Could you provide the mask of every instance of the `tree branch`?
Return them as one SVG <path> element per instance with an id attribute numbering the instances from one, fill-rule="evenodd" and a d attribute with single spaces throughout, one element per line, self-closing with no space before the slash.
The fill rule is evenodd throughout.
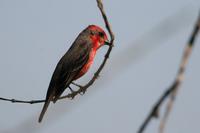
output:
<path id="1" fill-rule="evenodd" d="M 171 92 L 169 99 L 170 98 L 168 103 L 167 104 L 165 112 L 163 117 L 160 123 L 160 125 L 159 129 L 160 133 L 163 133 L 164 132 L 164 128 L 166 124 L 167 119 L 172 109 L 173 103 L 174 105 L 175 99 L 176 97 L 180 86 L 183 81 L 184 77 L 184 73 L 186 68 L 187 62 L 188 64 L 189 56 L 191 55 L 193 46 L 194 46 L 194 42 L 199 30 L 200 26 L 200 12 L 198 18 L 198 19 L 196 23 L 192 34 L 189 40 L 185 49 L 184 53 L 180 66 L 175 82 L 177 82 L 177 87 L 172 90 L 172 94 Z"/>
<path id="2" fill-rule="evenodd" d="M 100 11 L 102 16 L 107 30 L 108 30 L 110 37 L 111 41 L 110 39 L 110 43 L 107 53 L 105 55 L 104 59 L 102 63 L 99 67 L 97 71 L 94 74 L 94 75 L 90 81 L 84 86 L 80 86 L 78 90 L 68 94 L 59 98 L 59 100 L 61 99 L 70 98 L 72 99 L 79 94 L 82 93 L 84 94 L 89 87 L 93 84 L 98 77 L 100 73 L 104 67 L 108 59 L 112 49 L 115 37 L 114 38 L 114 33 L 112 31 L 111 27 L 109 23 L 106 15 L 104 9 L 103 5 L 102 0 L 95 0 L 97 1 L 97 5 Z M 0 97 L 0 100 L 8 101 L 14 103 L 26 103 L 33 104 L 45 102 L 45 100 L 33 100 L 27 101 L 23 100 L 9 99 Z"/>
<path id="3" fill-rule="evenodd" d="M 142 124 L 138 131 L 138 133 L 143 133 L 145 129 L 150 122 L 151 119 L 154 118 L 158 118 L 159 112 L 159 110 L 164 101 L 168 98 L 170 98 L 170 100 L 168 104 L 164 118 L 161 122 L 160 128 L 160 132 L 163 132 L 164 126 L 168 115 L 171 109 L 171 107 L 173 103 L 177 93 L 177 91 L 183 81 L 186 65 L 187 65 L 189 57 L 192 51 L 193 46 L 194 48 L 194 43 L 200 27 L 200 15 L 199 13 L 198 19 L 194 27 L 194 29 L 190 37 L 184 52 L 180 66 L 174 82 L 173 83 L 162 95 L 158 100 L 147 117 Z"/>

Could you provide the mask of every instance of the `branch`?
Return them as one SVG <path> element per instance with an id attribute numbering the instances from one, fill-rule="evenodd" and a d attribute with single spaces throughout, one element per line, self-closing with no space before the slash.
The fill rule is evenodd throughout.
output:
<path id="1" fill-rule="evenodd" d="M 11 99 L 5 98 L 0 97 L 0 100 L 7 101 L 14 103 L 27 103 L 31 104 L 42 103 L 46 101 L 44 100 L 32 100 L 28 101 L 22 100 Z"/>
<path id="2" fill-rule="evenodd" d="M 180 66 L 177 76 L 175 83 L 176 81 L 177 83 L 177 87 L 173 89 L 172 93 L 170 94 L 170 98 L 165 111 L 164 116 L 161 121 L 160 124 L 160 128 L 159 126 L 160 133 L 163 133 L 164 132 L 164 128 L 166 124 L 166 122 L 173 105 L 178 92 L 178 90 L 180 86 L 180 85 L 183 81 L 184 77 L 184 73 L 186 68 L 187 62 L 188 64 L 189 56 L 191 55 L 193 46 L 194 46 L 194 42 L 200 27 L 200 12 L 198 18 L 198 19 L 195 26 L 192 34 L 185 49 L 184 53 Z"/>
<path id="3" fill-rule="evenodd" d="M 11 99 L 0 97 L 0 100 L 6 101 L 14 103 L 23 103 L 34 104 L 41 103 L 45 102 L 45 99 L 39 100 L 23 100 Z M 67 98 L 71 98 L 71 94 L 68 94 L 68 95 L 60 97 L 59 100 Z"/>
<path id="4" fill-rule="evenodd" d="M 149 124 L 151 119 L 154 118 L 158 118 L 159 114 L 159 110 L 164 101 L 168 98 L 170 98 L 170 101 L 168 105 L 166 113 L 162 122 L 161 121 L 160 129 L 161 133 L 163 131 L 166 119 L 171 109 L 171 107 L 174 101 L 176 94 L 177 91 L 183 81 L 186 65 L 187 65 L 189 57 L 191 54 L 193 46 L 194 48 L 194 43 L 200 27 L 200 15 L 199 13 L 198 19 L 196 23 L 193 31 L 188 42 L 184 52 L 180 66 L 174 82 L 173 83 L 162 95 L 158 100 L 147 117 L 142 124 L 138 131 L 138 133 L 143 133 L 148 124 Z"/>
<path id="5" fill-rule="evenodd" d="M 110 39 L 110 43 L 107 53 L 105 55 L 104 59 L 102 63 L 99 67 L 97 71 L 94 74 L 94 75 L 90 81 L 84 86 L 79 86 L 79 89 L 77 91 L 73 91 L 73 92 L 68 94 L 65 96 L 60 97 L 59 100 L 61 99 L 70 98 L 72 99 L 79 94 L 83 93 L 84 94 L 89 87 L 93 84 L 98 77 L 100 73 L 104 67 L 108 59 L 112 49 L 114 40 L 115 36 L 114 38 L 114 33 L 112 32 L 111 27 L 109 23 L 106 15 L 104 9 L 103 4 L 101 0 L 95 0 L 97 1 L 97 5 L 100 11 L 102 16 L 107 30 L 108 30 L 110 37 L 111 41 Z M 0 97 L 0 100 L 9 101 L 13 103 L 26 103 L 33 104 L 45 102 L 45 100 L 34 100 L 26 101 L 22 100 L 10 99 Z"/>

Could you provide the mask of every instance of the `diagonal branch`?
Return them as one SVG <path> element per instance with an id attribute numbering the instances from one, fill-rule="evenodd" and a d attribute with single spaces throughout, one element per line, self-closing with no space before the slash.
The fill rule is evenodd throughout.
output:
<path id="1" fill-rule="evenodd" d="M 200 27 L 200 12 L 198 18 L 198 19 L 195 26 L 192 34 L 188 42 L 188 44 L 185 49 L 184 53 L 180 66 L 176 79 L 174 84 L 177 84 L 177 88 L 176 86 L 172 91 L 172 93 L 171 93 L 169 98 L 170 98 L 168 103 L 167 104 L 165 112 L 163 117 L 160 123 L 160 128 L 159 126 L 160 133 L 163 133 L 164 132 L 164 128 L 166 124 L 167 119 L 174 103 L 176 97 L 180 86 L 183 81 L 184 77 L 184 73 L 186 68 L 187 62 L 188 64 L 189 56 L 191 55 L 193 46 L 194 46 L 194 42 Z"/>
<path id="2" fill-rule="evenodd" d="M 101 65 L 100 65 L 98 69 L 94 74 L 94 75 L 90 81 L 84 86 L 80 86 L 78 90 L 68 94 L 68 95 L 60 97 L 59 100 L 62 99 L 68 98 L 72 98 L 72 99 L 76 96 L 81 93 L 85 93 L 88 88 L 93 84 L 98 77 L 100 73 L 104 67 L 108 59 L 112 49 L 115 37 L 114 36 L 114 32 L 113 34 L 109 21 L 108 23 L 108 19 L 105 13 L 103 5 L 102 0 L 95 0 L 97 1 L 97 5 L 100 11 L 102 16 L 107 30 L 108 30 L 110 37 L 111 40 L 110 41 L 108 50 Z M 27 101 L 23 100 L 9 99 L 0 97 L 0 100 L 8 101 L 14 103 L 26 103 L 33 104 L 45 102 L 45 100 L 33 100 Z"/>
<path id="3" fill-rule="evenodd" d="M 157 118 L 159 114 L 159 110 L 164 101 L 168 98 L 170 98 L 170 101 L 168 105 L 166 113 L 162 122 L 161 121 L 160 130 L 162 132 L 164 128 L 165 122 L 169 113 L 171 109 L 171 107 L 174 101 L 177 91 L 183 81 L 185 69 L 188 62 L 189 57 L 192 52 L 192 48 L 194 47 L 194 43 L 197 35 L 200 28 L 200 15 L 199 13 L 198 19 L 194 27 L 194 29 L 190 37 L 184 52 L 180 66 L 174 82 L 173 83 L 162 95 L 158 100 L 154 106 L 153 107 L 151 111 L 148 115 L 147 117 L 142 124 L 138 131 L 138 133 L 143 133 L 145 129 L 150 122 L 151 119 L 153 118 Z"/>

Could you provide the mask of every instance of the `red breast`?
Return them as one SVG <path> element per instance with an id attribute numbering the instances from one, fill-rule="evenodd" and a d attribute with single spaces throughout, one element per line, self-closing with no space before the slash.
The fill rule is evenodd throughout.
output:
<path id="1" fill-rule="evenodd" d="M 106 34 L 103 30 L 103 29 L 95 25 L 91 25 L 87 27 L 88 28 L 85 28 L 89 30 L 91 34 L 88 35 L 90 39 L 91 42 L 92 40 L 92 48 L 90 52 L 89 58 L 87 62 L 80 71 L 79 73 L 74 80 L 75 80 L 81 77 L 82 76 L 88 71 L 94 60 L 95 54 L 96 56 L 96 51 L 102 46 L 104 45 L 105 41 L 109 40 L 108 39 Z"/>

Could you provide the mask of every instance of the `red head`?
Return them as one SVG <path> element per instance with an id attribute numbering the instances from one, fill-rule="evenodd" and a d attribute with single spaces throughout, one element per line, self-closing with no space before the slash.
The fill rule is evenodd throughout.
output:
<path id="1" fill-rule="evenodd" d="M 90 37 L 93 43 L 93 47 L 98 49 L 99 48 L 107 42 L 108 42 L 108 39 L 106 34 L 103 29 L 98 26 L 94 25 L 90 25 L 85 29 L 88 29 L 90 32 Z"/>

